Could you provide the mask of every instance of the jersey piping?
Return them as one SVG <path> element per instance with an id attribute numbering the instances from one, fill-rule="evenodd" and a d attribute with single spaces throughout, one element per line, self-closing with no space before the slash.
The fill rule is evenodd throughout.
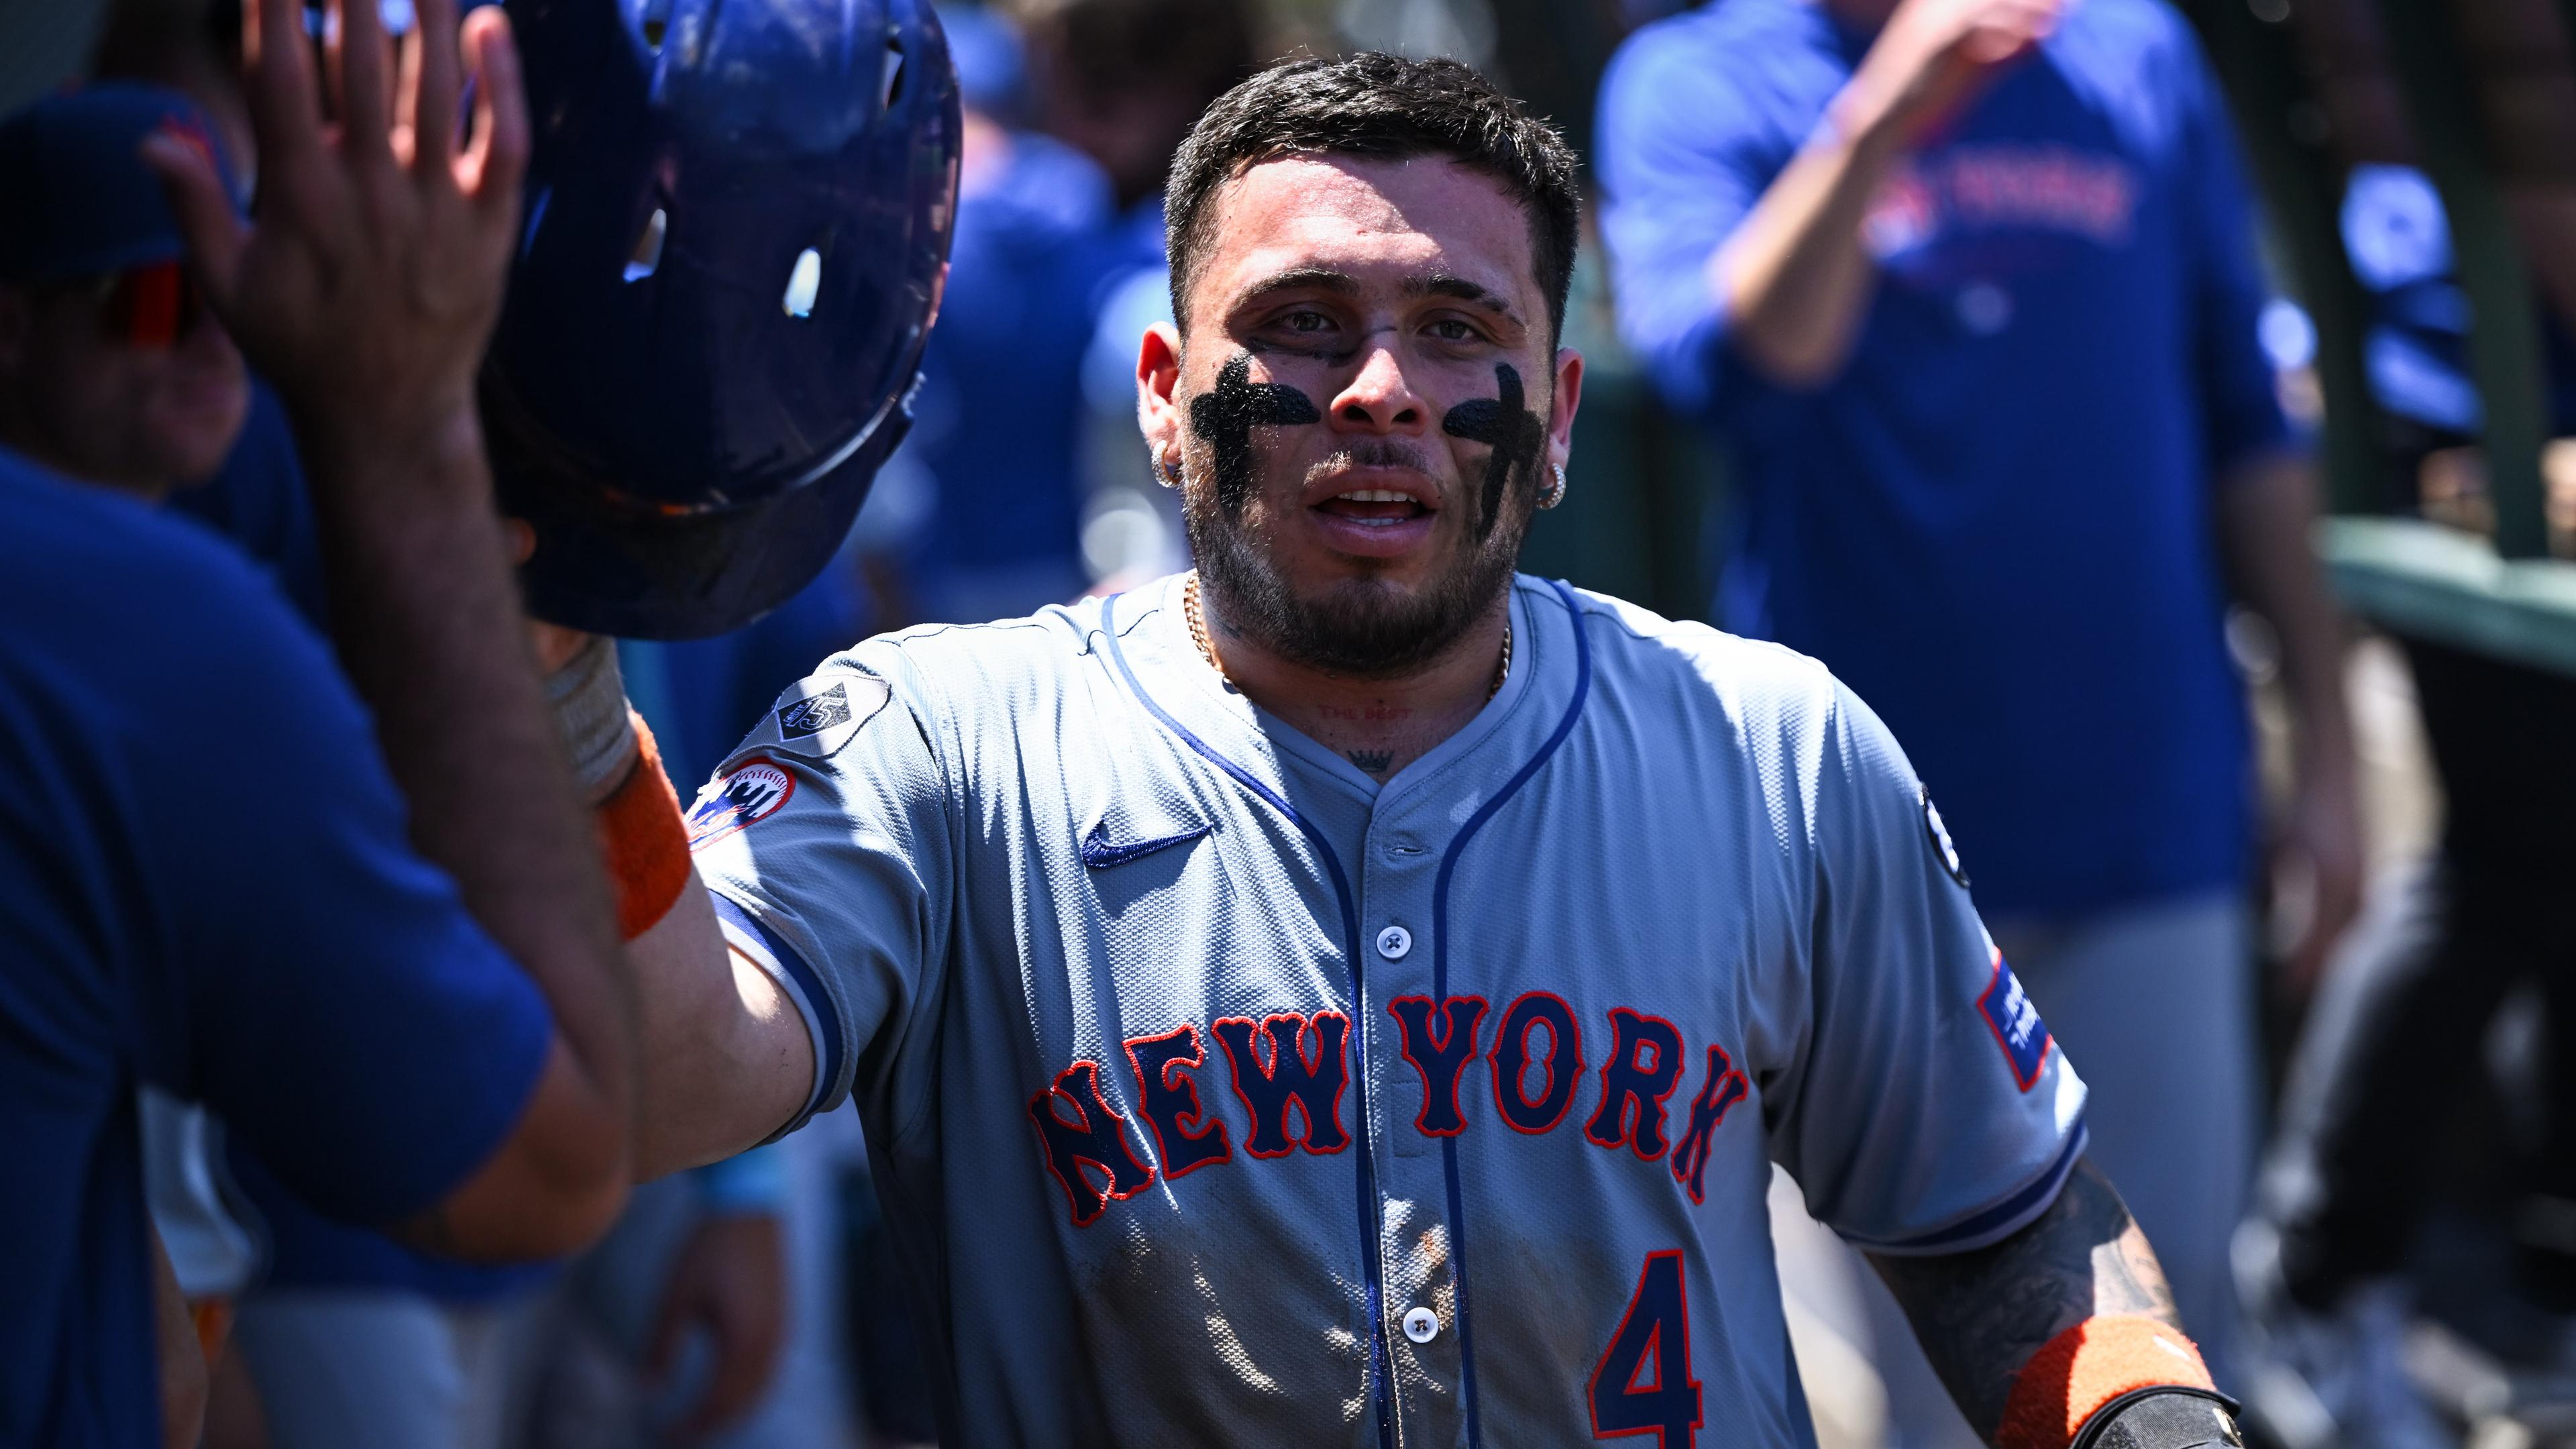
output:
<path id="1" fill-rule="evenodd" d="M 838 1007 L 824 981 L 804 958 L 765 924 L 721 892 L 707 892 L 729 944 L 750 957 L 791 995 L 809 1025 L 815 1056 L 815 1084 L 801 1109 L 763 1142 L 774 1141 L 803 1124 L 839 1082 L 845 1041 Z"/>
<path id="2" fill-rule="evenodd" d="M 1464 823 L 1445 851 L 1435 881 L 1432 909 L 1433 930 L 1432 1000 L 1447 1000 L 1447 907 L 1455 868 L 1466 844 L 1565 742 L 1587 702 L 1591 676 L 1591 654 L 1585 615 L 1564 581 L 1549 581 L 1569 613 L 1576 645 L 1577 676 L 1573 697 L 1557 727 L 1536 753 Z M 1455 1136 L 1440 1139 L 1456 1279 L 1464 1419 L 1469 1449 L 1481 1449 L 1481 1420 L 1475 1367 L 1466 1226 Z"/>
<path id="3" fill-rule="evenodd" d="M 1992 1244 L 2028 1225 L 2051 1205 L 2089 1142 L 2089 1128 L 2079 1115 L 2057 1158 L 2035 1179 L 2005 1199 L 1950 1226 L 1908 1238 L 1888 1240 L 1873 1239 L 1845 1232 L 1840 1235 L 1856 1246 L 1878 1252 L 1905 1255 L 1933 1255 L 1972 1251 Z"/>
<path id="4" fill-rule="evenodd" d="M 1130 691 L 1156 721 L 1295 825 L 1324 859 L 1342 916 L 1346 957 L 1350 963 L 1355 1019 L 1366 1016 L 1355 1008 L 1364 997 L 1364 969 L 1356 907 L 1347 875 L 1327 836 L 1279 794 L 1194 734 L 1161 707 L 1143 686 L 1126 659 L 1115 622 L 1115 610 L 1123 594 L 1102 601 L 1101 629 L 1110 657 Z M 1385 1337 L 1383 1275 L 1380 1253 L 1381 1230 L 1371 1136 L 1367 1072 L 1352 1073 L 1362 1131 L 1355 1135 L 1359 1217 L 1363 1238 L 1371 1353 L 1371 1391 L 1382 1449 L 1394 1449 L 1393 1408 L 1388 1386 L 1392 1376 Z"/>

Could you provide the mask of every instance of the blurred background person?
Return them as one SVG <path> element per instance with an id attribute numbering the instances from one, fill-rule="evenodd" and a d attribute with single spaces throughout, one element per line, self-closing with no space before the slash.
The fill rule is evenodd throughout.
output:
<path id="1" fill-rule="evenodd" d="M 248 373 L 227 334 L 209 318 L 181 266 L 179 236 L 139 155 L 117 154 L 152 125 L 173 125 L 217 147 L 209 117 L 173 93 L 139 86 L 102 86 L 73 101 L 29 109 L 0 131 L 0 183 L 19 196 L 42 195 L 55 238 L 31 236 L 26 215 L 13 230 L 8 279 L 0 282 L 0 442 L 77 480 L 123 491 L 154 504 L 207 479 L 223 462 L 251 413 Z M 221 1166 L 221 1132 L 204 1110 L 156 1087 L 138 1092 L 146 1201 L 209 1363 L 222 1359 L 237 1299 L 257 1269 L 257 1246 Z M 225 1374 L 220 1392 L 226 1417 L 244 1396 L 237 1374 Z M 25 285 L 31 271 L 75 273 Z"/>
<path id="2" fill-rule="evenodd" d="M 2565 676 L 2423 638 L 2401 638 L 2445 804 L 2439 843 L 2379 896 L 2340 954 L 2300 1037 L 2255 1215 L 2240 1238 L 2238 1259 L 2263 1361 L 2296 1376 L 2314 1409 L 2283 1405 L 2279 1386 L 2254 1394 L 2256 1413 L 2295 1449 L 2329 1441 L 2353 1449 L 2448 1449 L 2462 1439 L 2424 1399 L 2406 1365 L 2418 1320 L 2439 1321 L 2509 1374 L 2576 1372 L 2576 983 L 2576 925 L 2559 894 L 2576 871 L 2576 688 Z M 2446 208 L 2431 179 L 2413 167 L 2368 162 L 2353 167 L 2339 216 L 2344 248 L 2371 303 L 2363 359 L 2382 418 L 2391 492 L 2404 510 L 2492 530 L 2480 442 L 2485 409 L 2469 365 L 2468 302 L 2459 285 Z M 2576 215 L 2568 196 L 2517 189 L 2509 216 L 2538 282 L 2554 490 L 2566 490 L 2576 431 L 2576 284 Z"/>
<path id="3" fill-rule="evenodd" d="M 966 149 L 950 278 L 925 363 L 914 432 L 873 493 L 856 538 L 878 627 L 1010 617 L 1119 577 L 1154 577 L 1183 561 L 1176 505 L 1155 496 L 1132 425 L 1132 370 L 1137 339 L 1169 310 L 1163 258 L 1162 183 L 1171 153 L 1208 102 L 1254 69 L 1270 19 L 1252 0 L 1028 0 L 1019 4 L 944 7 L 964 97 Z"/>
<path id="4" fill-rule="evenodd" d="M 1243 0 L 1027 0 L 1033 96 L 1039 126 L 1088 155 L 1110 180 L 1114 216 L 1083 251 L 1073 278 L 1085 316 L 1085 339 L 1076 359 L 1079 392 L 1078 463 L 1084 507 L 1080 543 L 1087 582 L 1106 591 L 1188 567 L 1176 495 L 1157 486 L 1133 424 L 1133 374 L 1139 340 L 1150 325 L 1171 320 L 1164 250 L 1163 182 L 1172 152 L 1207 104 L 1284 47 L 1275 33 L 1285 8 Z"/>
<path id="5" fill-rule="evenodd" d="M 1639 31 L 1604 79 L 1598 161 L 1623 329 L 1675 408 L 1707 418 L 1726 447 L 1741 501 L 1722 559 L 1721 624 L 1816 655 L 1882 711 L 1931 786 L 1995 937 L 2090 1083 L 2092 1148 L 2156 1242 L 2189 1325 L 2225 1378 L 2233 1309 L 2226 1239 L 2245 1198 L 2259 1107 L 2247 886 L 2253 814 L 2246 702 L 2221 630 L 2231 594 L 2273 627 L 2296 724 L 2298 791 L 2279 838 L 2283 867 L 2313 904 L 2288 970 L 2303 983 L 2356 906 L 2361 882 L 2351 743 L 2341 695 L 2341 631 L 2309 549 L 2314 472 L 2283 417 L 2256 330 L 2262 296 L 2233 134 L 2194 35 L 2152 0 L 1728 0 Z M 1938 1402 L 1895 1383 L 1909 1439 L 1964 1432 Z"/>
<path id="6" fill-rule="evenodd" d="M 1027 62 L 1017 24 L 998 10 L 961 4 L 942 12 L 961 83 L 964 124 L 956 231 L 938 325 L 925 352 L 913 432 L 871 499 L 863 537 L 874 600 L 884 628 L 929 621 L 974 622 L 1019 616 L 1078 595 L 1086 585 L 1079 552 L 1079 360 L 1090 335 L 1089 256 L 1114 215 L 1110 179 L 1084 152 L 1030 128 Z"/>

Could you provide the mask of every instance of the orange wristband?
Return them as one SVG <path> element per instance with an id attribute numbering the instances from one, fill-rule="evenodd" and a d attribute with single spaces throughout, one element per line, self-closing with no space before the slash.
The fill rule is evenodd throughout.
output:
<path id="1" fill-rule="evenodd" d="M 632 719 L 638 745 L 638 758 L 624 781 L 596 808 L 595 819 L 605 863 L 616 888 L 618 925 L 623 940 L 633 941 L 665 916 L 689 881 L 692 868 L 685 823 L 675 791 L 661 765 L 653 735 L 639 714 Z"/>
<path id="2" fill-rule="evenodd" d="M 2170 1386 L 2214 1391 L 2214 1384 L 2196 1347 L 2178 1330 L 2146 1316 L 2119 1315 L 2094 1317 L 2066 1329 L 2034 1353 L 2016 1378 L 1995 1437 L 1999 1449 L 2067 1449 L 2095 1413 L 2122 1395 L 2144 1388 Z"/>
<path id="3" fill-rule="evenodd" d="M 220 1358 L 234 1321 L 235 1311 L 232 1299 L 223 1295 L 189 1301 L 188 1305 L 193 1327 L 205 1360 L 210 1367 Z"/>

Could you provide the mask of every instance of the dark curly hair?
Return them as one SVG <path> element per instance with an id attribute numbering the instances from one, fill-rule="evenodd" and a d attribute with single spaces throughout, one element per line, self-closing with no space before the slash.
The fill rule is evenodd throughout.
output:
<path id="1" fill-rule="evenodd" d="M 1337 59 L 1288 61 L 1262 70 L 1213 101 L 1173 158 L 1166 191 L 1166 230 L 1174 315 L 1186 322 L 1186 297 L 1211 236 L 1215 195 L 1225 183 L 1252 165 L 1286 155 L 1315 154 L 1397 159 L 1423 155 L 1445 155 L 1495 178 L 1528 212 L 1536 277 L 1548 302 L 1552 341 L 1561 336 L 1579 229 L 1576 155 L 1553 127 L 1524 113 L 1518 103 L 1471 68 L 1447 59 L 1414 61 L 1374 51 Z"/>

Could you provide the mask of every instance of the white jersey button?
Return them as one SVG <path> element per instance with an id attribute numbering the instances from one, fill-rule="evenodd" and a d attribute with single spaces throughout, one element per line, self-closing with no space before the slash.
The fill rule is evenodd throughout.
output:
<path id="1" fill-rule="evenodd" d="M 1439 1334 L 1440 1324 L 1437 1314 L 1428 1307 L 1416 1306 L 1408 1311 L 1402 1320 L 1402 1328 L 1408 1339 L 1417 1344 L 1427 1344 Z"/>
<path id="2" fill-rule="evenodd" d="M 1376 938 L 1376 947 L 1381 956 L 1390 961 L 1399 960 L 1408 954 L 1412 943 L 1410 933 L 1404 927 L 1391 925 L 1383 929 Z"/>

